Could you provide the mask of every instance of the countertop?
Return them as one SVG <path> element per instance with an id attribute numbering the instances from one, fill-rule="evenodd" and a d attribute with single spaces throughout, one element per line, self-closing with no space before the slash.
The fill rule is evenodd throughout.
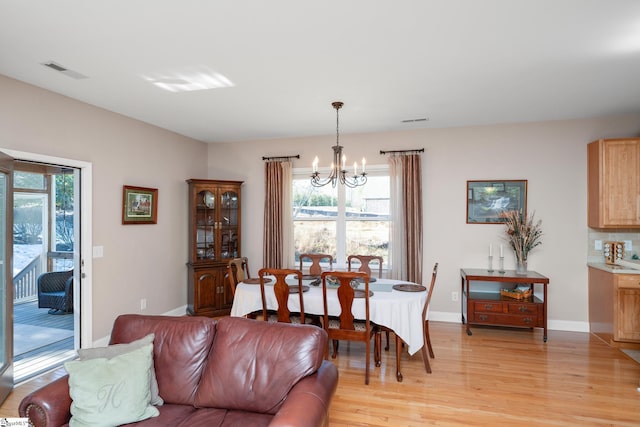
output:
<path id="1" fill-rule="evenodd" d="M 588 262 L 587 265 L 591 267 L 612 273 L 619 274 L 636 274 L 640 275 L 640 269 L 635 269 L 630 267 L 616 264 L 607 264 L 603 262 Z M 638 267 L 640 268 L 640 263 Z"/>

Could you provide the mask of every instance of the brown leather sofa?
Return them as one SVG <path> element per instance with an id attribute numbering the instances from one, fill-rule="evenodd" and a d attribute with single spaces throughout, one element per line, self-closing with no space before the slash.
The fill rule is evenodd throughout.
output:
<path id="1" fill-rule="evenodd" d="M 327 340 L 326 331 L 311 325 L 270 324 L 250 319 L 226 317 L 218 320 L 202 317 L 185 317 L 122 315 L 115 320 L 110 344 L 128 343 L 154 332 L 154 364 L 160 395 L 166 403 L 158 408 L 161 415 L 128 425 L 137 426 L 309 426 L 328 426 L 328 408 L 338 382 L 337 367 L 324 359 Z M 69 424 L 71 400 L 67 375 L 26 396 L 19 406 L 20 417 L 29 417 L 34 426 L 61 426 Z"/>

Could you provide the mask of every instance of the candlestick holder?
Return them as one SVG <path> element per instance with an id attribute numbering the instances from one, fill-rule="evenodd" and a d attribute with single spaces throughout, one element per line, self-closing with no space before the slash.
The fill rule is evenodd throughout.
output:
<path id="1" fill-rule="evenodd" d="M 493 257 L 494 256 L 490 255 L 488 257 L 488 272 L 494 272 L 492 264 L 493 258 Z"/>
<path id="2" fill-rule="evenodd" d="M 501 274 L 503 274 L 505 273 L 504 266 L 504 256 L 500 256 L 499 259 L 499 268 L 498 272 Z"/>

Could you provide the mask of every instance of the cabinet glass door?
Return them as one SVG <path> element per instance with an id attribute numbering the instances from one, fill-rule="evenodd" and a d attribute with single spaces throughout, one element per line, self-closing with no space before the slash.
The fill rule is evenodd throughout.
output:
<path id="1" fill-rule="evenodd" d="M 237 257 L 239 252 L 238 219 L 239 204 L 238 193 L 234 191 L 223 191 L 221 197 L 221 258 L 233 258 Z"/>
<path id="2" fill-rule="evenodd" d="M 215 259 L 215 236 L 216 222 L 215 218 L 216 204 L 215 194 L 210 191 L 206 190 L 197 193 L 196 234 L 196 259 L 200 260 L 211 259 Z"/>

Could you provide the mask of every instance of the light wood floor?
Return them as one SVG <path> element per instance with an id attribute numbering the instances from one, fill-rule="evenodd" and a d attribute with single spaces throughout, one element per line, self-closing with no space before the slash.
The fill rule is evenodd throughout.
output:
<path id="1" fill-rule="evenodd" d="M 341 342 L 338 358 L 334 360 L 340 371 L 340 382 L 330 410 L 330 426 L 422 426 L 427 425 L 450 426 L 636 426 L 640 425 L 640 393 L 637 389 L 640 378 L 640 364 L 590 334 L 569 332 L 549 331 L 548 343 L 543 343 L 541 330 L 535 331 L 474 327 L 472 336 L 467 336 L 462 325 L 432 322 L 431 332 L 436 358 L 432 360 L 433 374 L 425 374 L 420 352 L 410 358 L 405 351 L 402 359 L 404 379 L 402 383 L 396 382 L 393 341 L 390 352 L 383 352 L 382 367 L 373 369 L 369 386 L 364 386 L 364 346 L 360 344 Z M 58 370 L 49 376 L 39 377 L 16 389 L 0 409 L 0 417 L 17 416 L 17 407 L 22 396 L 65 372 Z"/>

